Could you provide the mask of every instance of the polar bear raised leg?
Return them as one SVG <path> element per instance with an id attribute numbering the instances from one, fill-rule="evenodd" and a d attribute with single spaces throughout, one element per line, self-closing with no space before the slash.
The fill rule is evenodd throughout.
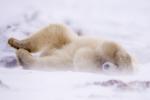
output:
<path id="1" fill-rule="evenodd" d="M 60 48 L 64 45 L 71 42 L 74 37 L 75 39 L 76 35 L 77 34 L 75 34 L 70 30 L 66 26 L 58 24 L 53 24 L 49 25 L 49 26 L 45 28 L 40 31 L 39 31 L 32 36 L 28 38 L 23 40 L 19 40 L 12 38 L 9 39 L 8 42 L 11 46 L 17 49 L 20 49 L 21 48 L 26 50 L 30 52 L 36 52 L 40 50 L 45 47 L 54 48 Z"/>

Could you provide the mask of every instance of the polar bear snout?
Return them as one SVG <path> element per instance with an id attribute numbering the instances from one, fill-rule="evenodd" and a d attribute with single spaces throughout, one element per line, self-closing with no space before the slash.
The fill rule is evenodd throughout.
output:
<path id="1" fill-rule="evenodd" d="M 108 70 L 112 68 L 116 68 L 117 66 L 110 62 L 105 62 L 102 66 L 103 71 L 104 70 Z"/>

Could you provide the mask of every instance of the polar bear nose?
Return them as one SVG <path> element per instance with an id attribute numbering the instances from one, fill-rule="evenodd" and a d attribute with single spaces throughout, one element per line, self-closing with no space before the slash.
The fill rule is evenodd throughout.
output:
<path id="1" fill-rule="evenodd" d="M 117 68 L 116 67 L 113 63 L 109 62 L 105 62 L 102 66 L 102 68 L 104 71 L 109 70 Z"/>
<path id="2" fill-rule="evenodd" d="M 104 63 L 103 65 L 103 69 L 107 69 L 105 70 L 109 69 L 110 65 L 109 63 Z"/>

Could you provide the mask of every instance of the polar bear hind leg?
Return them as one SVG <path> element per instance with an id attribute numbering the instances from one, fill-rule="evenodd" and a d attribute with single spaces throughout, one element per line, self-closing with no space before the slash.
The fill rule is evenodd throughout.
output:
<path id="1" fill-rule="evenodd" d="M 41 49 L 45 47 L 54 48 L 60 48 L 66 44 L 70 43 L 72 40 L 72 39 L 76 37 L 77 35 L 72 32 L 71 33 L 71 29 L 70 31 L 68 27 L 67 29 L 67 26 L 59 24 L 53 24 L 49 25 L 49 26 L 45 28 L 40 31 L 39 31 L 32 36 L 28 38 L 23 40 L 19 40 L 12 38 L 9 39 L 8 42 L 11 46 L 17 49 L 20 49 L 21 48 L 26 50 L 30 52 L 37 52 L 41 50 Z"/>

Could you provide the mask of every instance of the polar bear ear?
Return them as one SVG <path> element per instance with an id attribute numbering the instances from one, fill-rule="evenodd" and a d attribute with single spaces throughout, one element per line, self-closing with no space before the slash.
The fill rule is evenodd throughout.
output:
<path id="1" fill-rule="evenodd" d="M 118 51 L 118 50 L 120 46 L 117 44 L 113 42 L 107 42 L 103 43 L 102 47 L 104 54 L 104 56 L 106 56 L 113 59 Z"/>
<path id="2" fill-rule="evenodd" d="M 115 56 L 115 60 L 118 65 L 121 66 L 127 66 L 125 67 L 130 66 L 134 66 L 132 65 L 133 61 L 132 58 L 126 51 L 122 50 L 121 50 L 117 52 L 116 52 Z"/>

